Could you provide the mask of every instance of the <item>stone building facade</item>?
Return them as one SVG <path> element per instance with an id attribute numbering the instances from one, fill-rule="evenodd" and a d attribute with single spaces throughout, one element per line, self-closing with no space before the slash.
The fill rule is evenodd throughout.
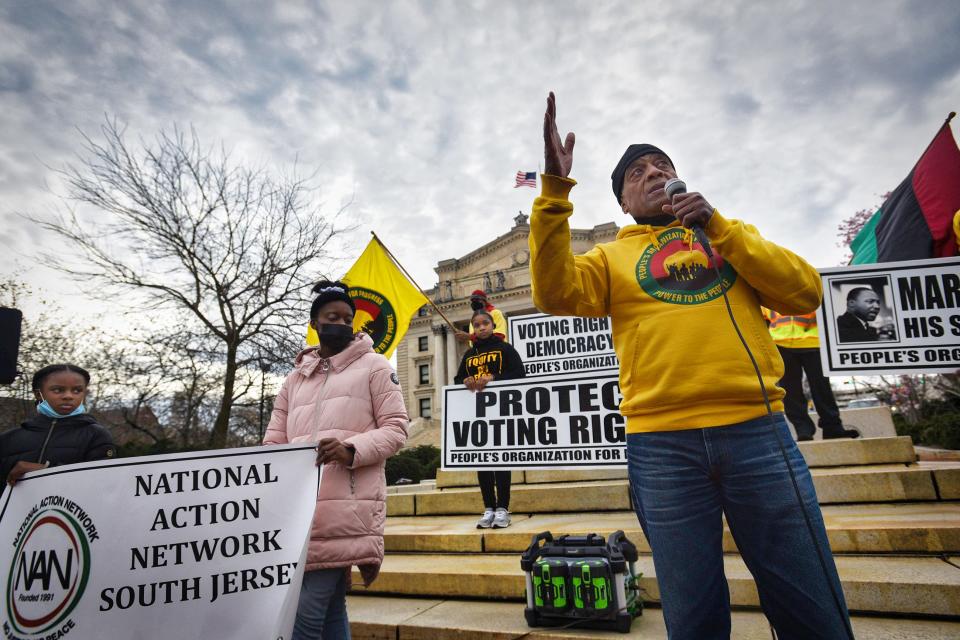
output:
<path id="1" fill-rule="evenodd" d="M 490 302 L 508 317 L 536 312 L 531 297 L 528 238 L 530 229 L 527 216 L 521 213 L 514 218 L 514 226 L 506 233 L 459 258 L 441 260 L 434 269 L 438 277 L 438 285 L 426 293 L 446 318 L 459 329 L 466 331 L 472 311 L 469 302 L 470 293 L 478 288 L 486 291 Z M 397 369 L 407 408 L 412 424 L 407 446 L 423 444 L 439 444 L 439 426 L 441 417 L 442 387 L 451 384 L 467 345 L 457 342 L 446 320 L 429 304 L 419 310 L 397 350 Z M 614 240 L 619 229 L 615 223 L 606 223 L 590 229 L 571 229 L 573 253 L 584 253 L 596 244 Z"/>

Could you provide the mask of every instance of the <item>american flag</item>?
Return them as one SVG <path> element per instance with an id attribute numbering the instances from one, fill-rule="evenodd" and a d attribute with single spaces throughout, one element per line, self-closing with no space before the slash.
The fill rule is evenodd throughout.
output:
<path id="1" fill-rule="evenodd" d="M 525 186 L 536 188 L 536 172 L 528 172 L 518 171 L 516 175 L 516 181 L 515 188 Z"/>

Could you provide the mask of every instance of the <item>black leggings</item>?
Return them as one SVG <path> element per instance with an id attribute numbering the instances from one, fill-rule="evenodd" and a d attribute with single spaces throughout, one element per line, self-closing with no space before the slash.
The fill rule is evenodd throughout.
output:
<path id="1" fill-rule="evenodd" d="M 478 471 L 477 474 L 485 508 L 495 509 L 496 508 L 502 508 L 508 510 L 510 498 L 511 478 L 511 471 Z"/>

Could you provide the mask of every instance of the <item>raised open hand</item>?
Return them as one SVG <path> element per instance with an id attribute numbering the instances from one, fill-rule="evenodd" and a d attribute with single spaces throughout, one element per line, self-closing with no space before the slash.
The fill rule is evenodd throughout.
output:
<path id="1" fill-rule="evenodd" d="M 556 109 L 554 92 L 550 92 L 547 99 L 547 106 L 544 118 L 544 148 L 545 164 L 544 173 L 568 178 L 572 165 L 572 155 L 575 142 L 575 136 L 573 132 L 569 132 L 562 143 L 556 123 Z"/>

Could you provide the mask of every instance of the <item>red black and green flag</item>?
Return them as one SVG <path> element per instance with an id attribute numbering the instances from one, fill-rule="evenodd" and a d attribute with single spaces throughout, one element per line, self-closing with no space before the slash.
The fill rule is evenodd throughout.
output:
<path id="1" fill-rule="evenodd" d="M 958 254 L 957 238 L 953 227 L 954 217 L 960 213 L 960 151 L 951 131 L 950 122 L 955 114 L 951 113 L 908 176 L 890 195 L 850 244 L 854 254 L 850 264 L 861 264 L 954 256 Z"/>

